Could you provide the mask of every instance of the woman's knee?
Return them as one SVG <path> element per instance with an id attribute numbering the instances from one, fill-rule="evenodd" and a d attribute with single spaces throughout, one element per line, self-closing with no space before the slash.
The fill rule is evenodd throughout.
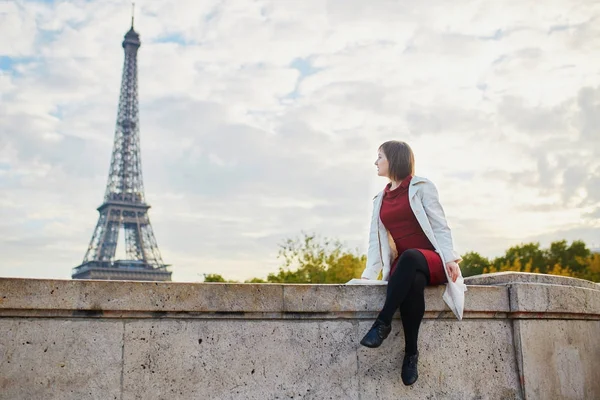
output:
<path id="1" fill-rule="evenodd" d="M 419 263 L 426 262 L 426 259 L 420 251 L 416 249 L 408 249 L 403 252 L 400 257 L 398 261 L 399 263 L 403 264 L 416 266 Z"/>
<path id="2" fill-rule="evenodd" d="M 429 279 L 429 269 L 428 265 L 427 260 L 423 254 L 419 250 L 415 249 L 409 249 L 404 251 L 400 257 L 398 263 L 405 270 L 410 269 L 414 270 L 417 272 L 422 272 L 426 279 L 426 283 Z"/>

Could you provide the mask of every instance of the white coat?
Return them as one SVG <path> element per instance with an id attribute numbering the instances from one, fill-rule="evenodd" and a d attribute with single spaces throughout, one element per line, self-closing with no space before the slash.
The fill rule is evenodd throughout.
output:
<path id="1" fill-rule="evenodd" d="M 454 251 L 451 232 L 446 221 L 444 212 L 439 200 L 438 192 L 434 184 L 426 178 L 414 176 L 410 183 L 408 195 L 411 208 L 423 231 L 441 258 L 444 266 L 448 262 L 454 261 L 458 262 L 462 260 L 459 254 Z M 373 280 L 377 279 L 383 268 L 382 279 L 386 282 L 389 278 L 391 264 L 397 255 L 397 251 L 393 239 L 382 223 L 380 217 L 380 212 L 384 191 L 375 196 L 369 239 L 366 267 L 361 277 Z M 467 289 L 461 273 L 455 283 L 449 278 L 447 269 L 444 267 L 448 282 L 442 298 L 460 321 L 462 319 L 464 307 L 464 293 Z"/>

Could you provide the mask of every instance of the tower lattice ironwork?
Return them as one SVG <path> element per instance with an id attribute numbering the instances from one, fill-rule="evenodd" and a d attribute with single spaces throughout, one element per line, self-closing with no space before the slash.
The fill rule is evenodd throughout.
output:
<path id="1" fill-rule="evenodd" d="M 125 52 L 117 120 L 108 180 L 103 204 L 97 209 L 100 215 L 82 264 L 73 269 L 72 279 L 121 279 L 164 281 L 171 281 L 171 274 L 161 257 L 148 215 L 149 206 L 145 200 L 143 184 L 140 145 L 137 70 L 137 52 L 141 45 L 139 34 L 134 30 L 132 17 L 131 29 L 126 33 L 122 45 Z M 123 228 L 126 256 L 126 260 L 115 260 L 118 238 Z"/>

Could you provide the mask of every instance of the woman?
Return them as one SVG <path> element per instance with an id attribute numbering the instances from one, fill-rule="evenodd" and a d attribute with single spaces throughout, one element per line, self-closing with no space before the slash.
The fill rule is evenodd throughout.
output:
<path id="1" fill-rule="evenodd" d="M 385 303 L 374 324 L 361 341 L 362 345 L 372 348 L 379 347 L 390 332 L 393 313 L 399 308 L 405 335 L 405 354 L 401 374 L 404 385 L 412 385 L 418 378 L 418 354 L 417 344 L 419 327 L 425 311 L 424 286 L 447 284 L 443 298 L 458 319 L 462 319 L 465 287 L 458 264 L 462 258 L 454 251 L 452 238 L 434 184 L 427 179 L 414 176 L 414 155 L 409 145 L 399 141 L 387 141 L 380 146 L 376 163 L 379 176 L 387 177 L 391 182 L 374 198 L 374 207 L 371 225 L 366 268 L 362 275 L 363 279 L 376 279 L 383 268 L 382 279 L 388 281 L 387 292 Z"/>

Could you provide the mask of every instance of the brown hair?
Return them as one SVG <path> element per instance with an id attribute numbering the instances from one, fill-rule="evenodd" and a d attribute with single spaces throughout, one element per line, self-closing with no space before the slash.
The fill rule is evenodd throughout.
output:
<path id="1" fill-rule="evenodd" d="M 400 181 L 410 175 L 414 175 L 414 167 L 415 163 L 413 151 L 409 145 L 405 142 L 392 140 L 384 143 L 378 148 L 383 151 L 389 163 L 389 178 L 395 181 Z"/>

